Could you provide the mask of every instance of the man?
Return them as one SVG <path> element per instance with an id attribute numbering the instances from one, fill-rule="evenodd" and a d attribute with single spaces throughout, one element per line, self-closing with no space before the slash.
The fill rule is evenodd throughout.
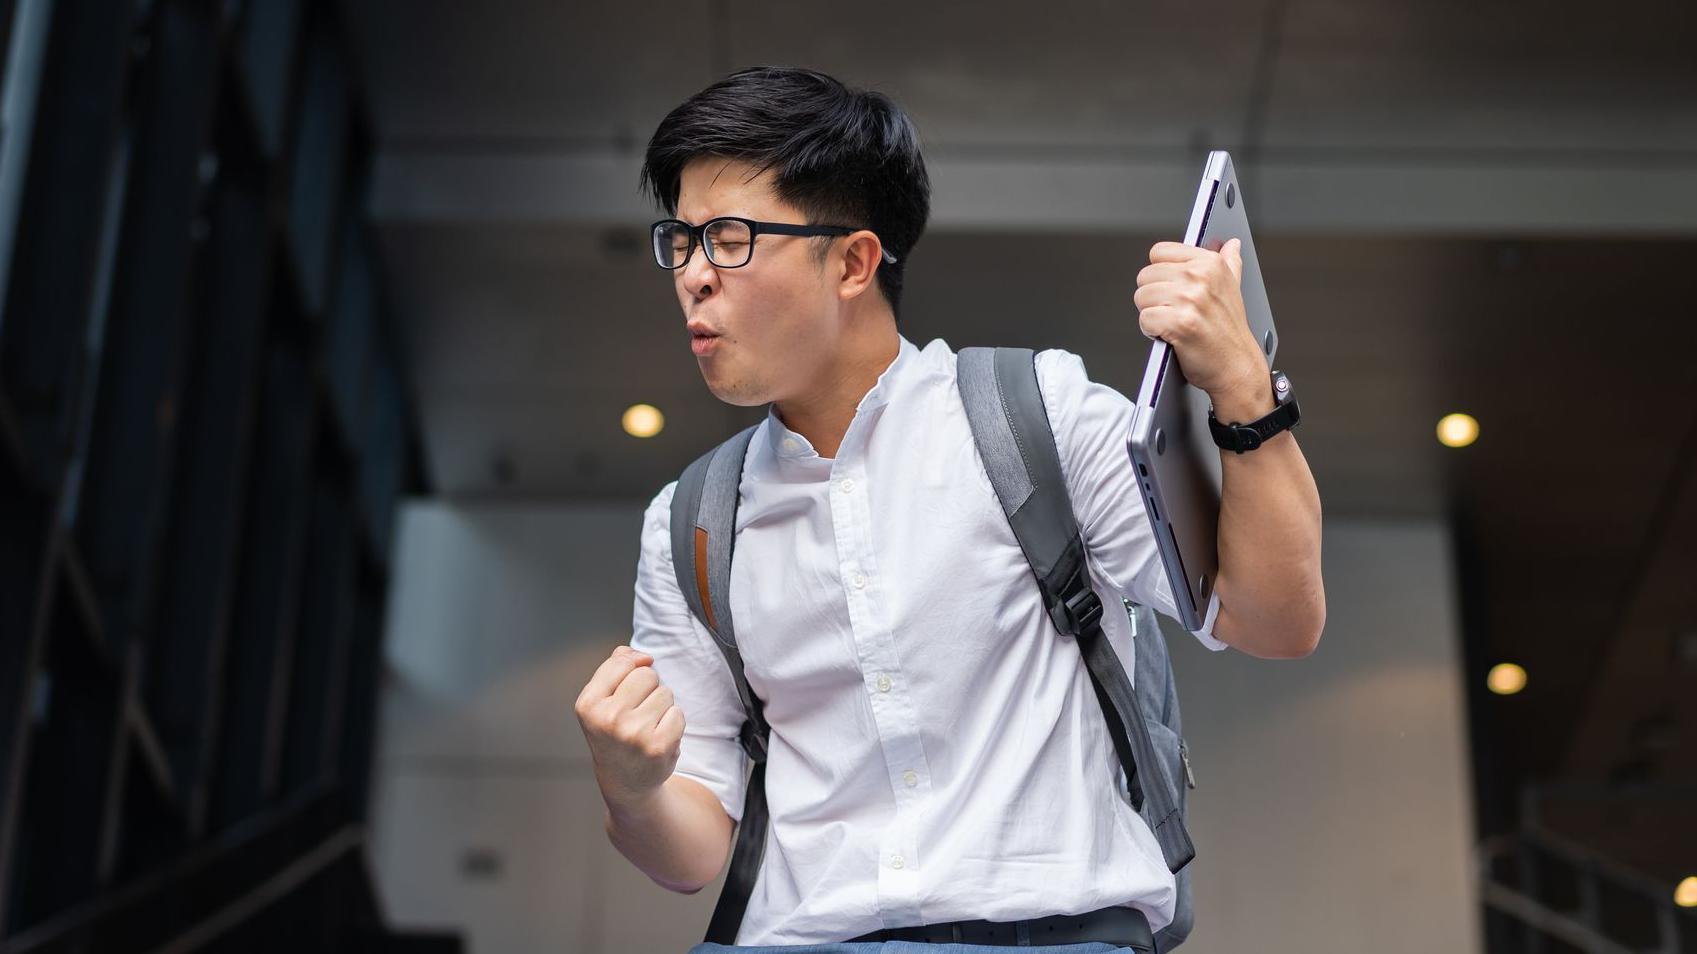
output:
<path id="1" fill-rule="evenodd" d="M 817 943 L 848 952 L 879 946 L 841 943 L 884 928 L 982 919 L 1004 922 L 1117 907 L 1138 909 L 1156 932 L 1172 919 L 1175 883 L 1143 818 L 1114 792 L 1115 756 L 1078 648 L 1057 634 L 978 457 L 956 388 L 954 353 L 939 339 L 920 349 L 897 332 L 903 272 L 929 216 L 929 184 L 912 121 L 889 99 L 805 69 L 754 68 L 731 75 L 688 100 L 663 119 L 648 148 L 642 181 L 675 222 L 656 227 L 656 262 L 671 270 L 694 354 L 711 393 L 731 405 L 772 405 L 747 449 L 729 596 L 747 674 L 770 725 L 768 848 L 736 942 L 744 949 Z M 714 881 L 725 864 L 747 792 L 737 730 L 745 717 L 724 659 L 686 605 L 671 565 L 670 483 L 644 514 L 631 646 L 616 648 L 576 700 L 607 808 L 606 829 L 615 847 L 659 884 L 689 894 Z M 1245 454 L 1225 453 L 1217 601 L 1197 635 L 1205 644 L 1271 658 L 1303 657 L 1316 647 L 1324 622 L 1318 491 L 1290 431 Z M 1037 375 L 1099 594 L 1116 592 L 1176 616 L 1124 448 L 1132 406 L 1122 394 L 1088 379 L 1079 357 L 1055 349 L 1038 353 Z M 1245 322 L 1235 244 L 1215 252 L 1162 241 L 1136 279 L 1140 329 L 1173 345 L 1190 381 L 1210 393 L 1220 421 L 1252 422 L 1276 407 L 1264 359 Z M 1123 614 L 1104 614 L 1106 637 L 1126 655 L 1131 637 Z M 1064 948 L 1078 952 L 1114 949 L 1096 942 Z"/>

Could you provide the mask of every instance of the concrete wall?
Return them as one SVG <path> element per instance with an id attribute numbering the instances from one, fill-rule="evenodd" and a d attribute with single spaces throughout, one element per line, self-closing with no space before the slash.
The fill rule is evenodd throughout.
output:
<path id="1" fill-rule="evenodd" d="M 1446 530 L 1430 523 L 1328 521 L 1324 529 L 1323 556 L 1328 598 L 1328 625 L 1317 653 L 1301 661 L 1264 661 L 1232 651 L 1211 654 L 1174 625 L 1168 627 L 1198 788 L 1190 793 L 1191 829 L 1199 851 L 1194 881 L 1199 924 L 1185 948 L 1193 954 L 1472 951 L 1482 949 L 1471 861 L 1473 830 L 1457 606 Z"/>
<path id="2" fill-rule="evenodd" d="M 640 506 L 431 503 L 410 505 L 401 524 L 375 796 L 372 855 L 383 898 L 397 924 L 462 926 L 476 954 L 536 951 L 681 951 L 700 939 L 720 886 L 686 897 L 658 888 L 609 847 L 601 828 L 602 806 L 571 703 L 609 647 L 628 639 Z M 1267 662 L 1230 652 L 1210 654 L 1175 627 L 1172 642 L 1199 787 L 1191 795 L 1199 924 L 1186 951 L 1197 953 L 1479 951 L 1476 906 L 1469 865 L 1471 829 L 1455 599 L 1445 532 L 1432 524 L 1330 521 L 1324 543 L 1330 619 L 1321 650 L 1301 662 Z"/>

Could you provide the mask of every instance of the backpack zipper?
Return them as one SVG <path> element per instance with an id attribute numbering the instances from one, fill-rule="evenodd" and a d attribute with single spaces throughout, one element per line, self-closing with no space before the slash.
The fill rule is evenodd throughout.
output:
<path id="1" fill-rule="evenodd" d="M 1184 771 L 1186 784 L 1189 789 L 1193 789 L 1197 787 L 1188 753 L 1188 746 L 1182 736 L 1179 741 L 1179 751 Z M 1122 603 L 1126 610 L 1130 627 L 1131 636 L 1135 640 L 1138 634 L 1138 622 L 1135 610 L 1137 604 L 1126 598 L 1122 597 Z"/>

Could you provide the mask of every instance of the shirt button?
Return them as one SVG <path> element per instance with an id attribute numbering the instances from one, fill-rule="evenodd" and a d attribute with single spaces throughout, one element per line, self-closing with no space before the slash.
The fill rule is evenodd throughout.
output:
<path id="1" fill-rule="evenodd" d="M 858 589 L 862 589 L 866 586 L 867 580 L 863 573 L 856 572 L 853 576 L 853 585 Z"/>
<path id="2" fill-rule="evenodd" d="M 876 681 L 876 685 L 879 692 L 886 693 L 890 691 L 892 683 L 890 678 L 886 675 L 879 675 Z"/>
<path id="3" fill-rule="evenodd" d="M 891 857 L 890 862 L 890 866 L 894 869 L 902 869 L 905 865 L 905 860 L 899 853 Z"/>
<path id="4" fill-rule="evenodd" d="M 844 478 L 839 484 L 841 491 L 846 494 L 852 492 L 854 488 L 854 481 L 850 478 Z"/>
<path id="5" fill-rule="evenodd" d="M 793 438 L 785 438 L 783 441 L 783 446 L 786 451 L 795 451 L 799 445 Z"/>
<path id="6" fill-rule="evenodd" d="M 904 773 L 903 778 L 904 783 L 910 788 L 918 785 L 918 777 L 916 772 L 909 770 Z"/>

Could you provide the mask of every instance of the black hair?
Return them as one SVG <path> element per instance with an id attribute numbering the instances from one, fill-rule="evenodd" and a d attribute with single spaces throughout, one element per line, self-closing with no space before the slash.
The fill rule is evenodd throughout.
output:
<path id="1" fill-rule="evenodd" d="M 896 103 L 880 92 L 852 88 L 825 74 L 805 68 L 762 66 L 738 70 L 689 98 L 664 117 L 648 144 L 639 184 L 670 215 L 676 215 L 682 170 L 697 158 L 714 157 L 747 162 L 761 171 L 775 167 L 775 195 L 800 210 L 809 223 L 871 229 L 898 262 L 879 261 L 876 280 L 893 313 L 898 315 L 905 268 L 929 217 L 930 186 L 914 123 Z M 815 259 L 823 264 L 830 242 L 819 240 Z"/>

